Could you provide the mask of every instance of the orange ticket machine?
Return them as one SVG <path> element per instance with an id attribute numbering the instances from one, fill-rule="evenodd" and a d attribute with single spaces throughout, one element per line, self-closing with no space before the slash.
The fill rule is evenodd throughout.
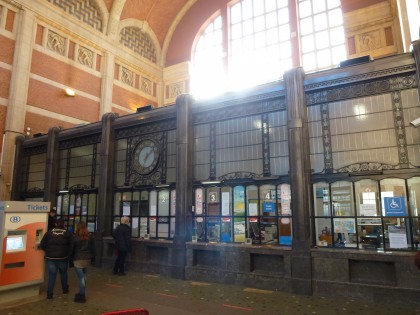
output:
<path id="1" fill-rule="evenodd" d="M 0 201 L 0 234 L 1 238 L 0 249 L 0 303 L 6 303 L 24 299 L 31 297 L 38 296 L 40 284 L 44 282 L 44 252 L 38 246 L 43 236 L 47 231 L 48 214 L 50 209 L 50 202 L 12 201 Z"/>

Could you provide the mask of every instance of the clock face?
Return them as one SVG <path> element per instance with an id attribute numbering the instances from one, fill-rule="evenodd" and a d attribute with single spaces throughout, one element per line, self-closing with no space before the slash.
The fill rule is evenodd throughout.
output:
<path id="1" fill-rule="evenodd" d="M 137 172 L 141 174 L 148 174 L 152 172 L 156 168 L 159 158 L 159 148 L 156 142 L 152 140 L 148 139 L 140 142 L 135 149 L 134 158 L 134 167 Z"/>

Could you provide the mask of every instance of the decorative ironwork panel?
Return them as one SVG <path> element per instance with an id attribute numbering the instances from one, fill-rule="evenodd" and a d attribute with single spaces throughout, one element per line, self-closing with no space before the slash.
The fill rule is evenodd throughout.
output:
<path id="1" fill-rule="evenodd" d="M 43 145 L 34 147 L 27 147 L 23 149 L 23 156 L 26 157 L 34 155 L 46 153 L 47 151 L 47 144 Z"/>
<path id="2" fill-rule="evenodd" d="M 408 162 L 407 145 L 405 129 L 404 118 L 402 106 L 401 101 L 401 91 L 397 91 L 392 93 L 392 99 L 394 118 L 396 136 L 397 140 L 399 163 L 402 168 L 408 168 Z"/>
<path id="3" fill-rule="evenodd" d="M 221 120 L 230 119 L 246 116 L 260 114 L 274 111 L 285 110 L 286 108 L 286 103 L 284 93 L 280 95 L 280 91 L 273 92 L 261 95 L 257 95 L 248 99 L 232 100 L 219 104 L 223 110 L 211 110 L 194 114 L 193 119 L 193 124 L 198 124 Z M 275 99 L 267 99 L 268 97 L 272 98 L 276 95 Z M 262 97 L 262 101 L 258 99 Z M 233 105 L 239 105 L 237 106 L 231 106 Z"/>
<path id="4" fill-rule="evenodd" d="M 330 124 L 329 109 L 328 104 L 322 104 L 321 107 L 321 114 L 322 134 L 322 138 L 324 150 L 324 164 L 325 172 L 330 173 L 333 171 L 333 165 L 332 152 L 331 141 Z"/>
<path id="5" fill-rule="evenodd" d="M 60 150 L 83 146 L 88 145 L 97 144 L 101 142 L 101 134 L 97 134 L 95 135 L 82 137 L 60 141 L 59 144 L 59 148 Z"/>
<path id="6" fill-rule="evenodd" d="M 211 179 L 215 179 L 216 177 L 216 128 L 214 123 L 211 123 L 210 126 L 210 174 L 209 178 Z"/>
<path id="7" fill-rule="evenodd" d="M 355 78 L 366 79 L 364 75 L 356 76 L 335 81 L 328 81 L 315 85 L 305 86 L 306 94 L 306 101 L 308 106 L 322 103 L 339 101 L 352 98 L 356 98 L 386 93 L 393 91 L 412 88 L 417 86 L 414 73 L 412 75 L 395 77 L 349 85 L 342 87 L 328 87 L 328 83 L 332 86 L 342 83 L 342 84 L 352 82 Z M 317 86 L 319 90 L 312 91 Z"/>
<path id="8" fill-rule="evenodd" d="M 128 143 L 126 163 L 126 181 L 125 185 L 137 186 L 148 185 L 156 185 L 162 183 L 162 179 L 166 181 L 166 157 L 160 158 L 166 154 L 167 146 L 167 132 L 159 132 L 161 133 L 156 133 L 129 138 L 127 142 Z"/>
<path id="9" fill-rule="evenodd" d="M 264 176 L 269 176 L 271 175 L 270 168 L 270 142 L 269 129 L 269 125 L 268 114 L 264 114 L 261 116 L 262 126 L 261 130 L 262 132 L 262 138 L 263 164 L 263 172 Z"/>
<path id="10" fill-rule="evenodd" d="M 176 129 L 176 120 L 174 119 L 159 122 L 151 124 L 147 124 L 139 126 L 116 130 L 115 134 L 115 138 L 118 139 L 133 137 L 148 134 Z"/>

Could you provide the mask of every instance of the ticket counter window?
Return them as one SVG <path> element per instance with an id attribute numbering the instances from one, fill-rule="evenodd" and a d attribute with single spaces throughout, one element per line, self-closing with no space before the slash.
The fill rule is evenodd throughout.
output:
<path id="1" fill-rule="evenodd" d="M 280 185 L 268 184 L 259 186 L 253 185 L 221 186 L 201 187 L 194 190 L 194 224 L 193 235 L 197 241 L 247 243 L 248 239 L 254 244 L 283 245 L 290 246 L 292 242 L 291 197 L 290 185 L 285 183 Z"/>
<path id="2" fill-rule="evenodd" d="M 417 200 L 420 189 L 420 177 L 415 177 L 410 179 L 390 178 L 379 180 L 368 179 L 352 182 L 341 181 L 329 184 L 324 182 L 314 184 L 314 210 L 313 214 L 315 239 L 315 243 L 320 246 L 343 248 L 357 248 L 365 250 L 403 250 L 418 249 L 420 230 L 417 207 Z M 408 190 L 409 198 L 405 195 Z M 331 212 L 326 210 L 332 208 Z"/>

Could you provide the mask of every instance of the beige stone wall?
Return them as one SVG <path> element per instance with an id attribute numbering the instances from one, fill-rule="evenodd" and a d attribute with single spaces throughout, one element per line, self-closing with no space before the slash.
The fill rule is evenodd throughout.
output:
<path id="1" fill-rule="evenodd" d="M 400 31 L 399 23 L 395 0 L 386 1 L 364 8 L 349 12 L 344 15 L 344 22 L 347 41 L 348 55 L 349 59 L 362 56 L 369 55 L 373 58 L 377 58 L 397 54 L 403 52 Z"/>

